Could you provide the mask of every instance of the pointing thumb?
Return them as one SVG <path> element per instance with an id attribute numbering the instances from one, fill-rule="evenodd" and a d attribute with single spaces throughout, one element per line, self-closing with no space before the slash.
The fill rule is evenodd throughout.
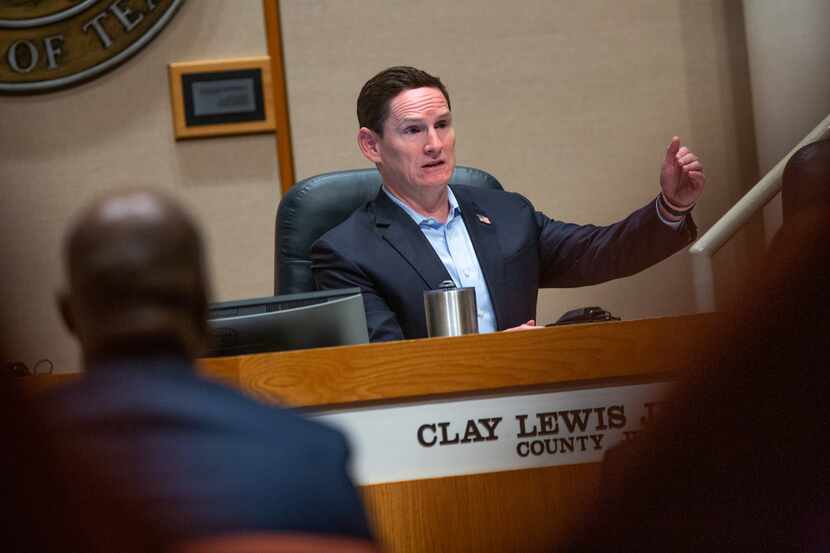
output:
<path id="1" fill-rule="evenodd" d="M 674 136 L 670 144 L 667 149 L 665 160 L 667 162 L 674 163 L 676 154 L 677 154 L 680 148 L 680 140 L 678 136 Z"/>

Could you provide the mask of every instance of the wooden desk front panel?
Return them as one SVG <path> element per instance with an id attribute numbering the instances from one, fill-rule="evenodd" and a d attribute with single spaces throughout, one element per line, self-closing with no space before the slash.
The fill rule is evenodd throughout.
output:
<path id="1" fill-rule="evenodd" d="M 584 464 L 375 485 L 362 488 L 367 509 L 374 524 L 376 534 L 388 553 L 425 553 L 430 552 L 453 553 L 471 552 L 484 553 L 551 553 L 581 522 L 584 514 L 596 497 L 600 473 L 600 464 Z"/>
<path id="2" fill-rule="evenodd" d="M 203 360 L 202 369 L 262 398 L 296 406 L 349 406 L 369 402 L 395 403 L 416 398 L 458 396 L 519 388 L 555 386 L 601 379 L 649 376 L 670 371 L 681 373 L 699 364 L 711 342 L 730 324 L 714 314 L 554 328 L 534 331 L 424 340 Z M 600 464 L 582 464 L 365 486 L 361 489 L 378 537 L 389 553 L 533 552 L 552 551 L 579 525 L 586 510 L 595 499 L 600 477 Z"/>

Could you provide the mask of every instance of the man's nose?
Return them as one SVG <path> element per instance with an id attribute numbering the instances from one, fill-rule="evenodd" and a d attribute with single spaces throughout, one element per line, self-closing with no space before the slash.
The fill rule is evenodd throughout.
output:
<path id="1" fill-rule="evenodd" d="M 441 138 L 436 130 L 437 129 L 428 129 L 426 136 L 426 142 L 424 146 L 424 150 L 426 154 L 431 155 L 435 155 L 441 152 L 443 145 Z"/>

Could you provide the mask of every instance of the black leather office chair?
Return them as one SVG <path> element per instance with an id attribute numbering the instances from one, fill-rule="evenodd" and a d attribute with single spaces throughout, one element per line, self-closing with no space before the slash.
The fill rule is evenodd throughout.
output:
<path id="1" fill-rule="evenodd" d="M 275 294 L 284 294 L 306 292 L 315 290 L 311 269 L 310 253 L 312 244 L 327 231 L 341 223 L 354 211 L 375 197 L 380 188 L 381 178 L 376 169 L 364 169 L 334 172 L 311 177 L 298 182 L 287 192 L 280 202 L 276 216 L 275 240 L 276 244 L 275 267 Z M 457 166 L 449 184 L 470 185 L 502 190 L 502 186 L 496 178 L 484 171 L 474 168 Z"/>

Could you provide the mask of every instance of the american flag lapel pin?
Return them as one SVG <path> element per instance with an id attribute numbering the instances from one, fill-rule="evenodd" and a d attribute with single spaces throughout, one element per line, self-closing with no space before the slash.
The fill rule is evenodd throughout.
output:
<path id="1" fill-rule="evenodd" d="M 486 216 L 481 214 L 477 214 L 477 216 L 479 220 L 482 224 L 490 225 L 491 224 L 491 220 Z"/>

